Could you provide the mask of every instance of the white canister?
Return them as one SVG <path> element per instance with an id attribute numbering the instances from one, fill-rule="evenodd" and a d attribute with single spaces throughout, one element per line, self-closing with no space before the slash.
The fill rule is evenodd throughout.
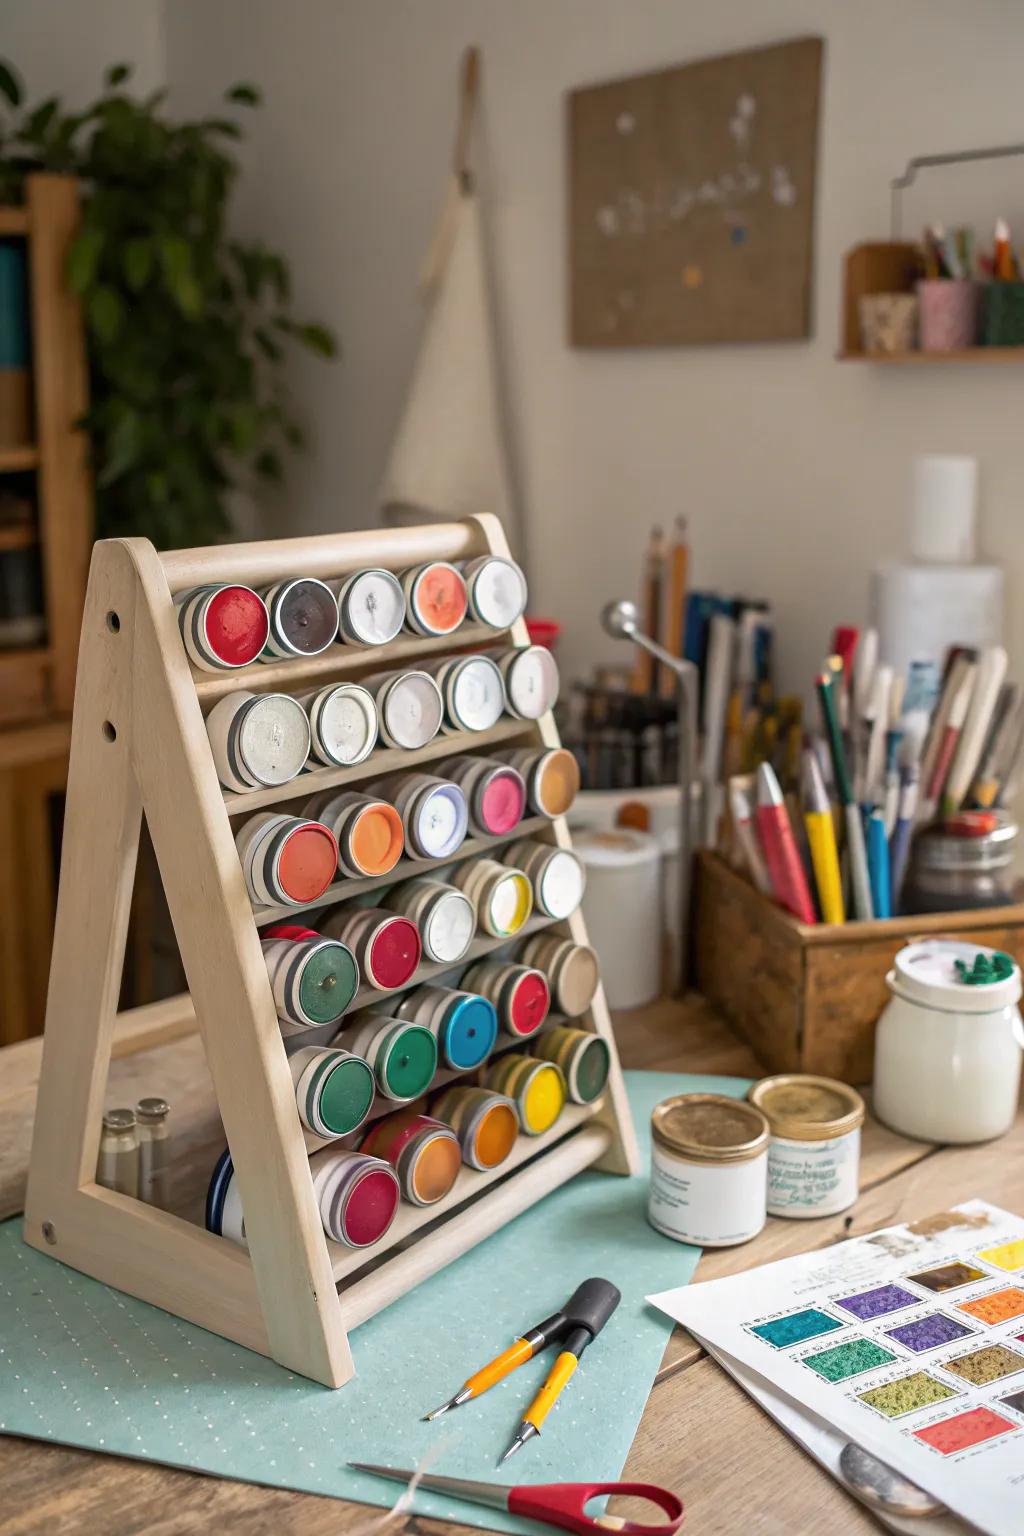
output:
<path id="1" fill-rule="evenodd" d="M 661 992 L 662 915 L 661 904 L 660 846 L 653 836 L 629 828 L 608 832 L 586 830 L 574 836 L 574 847 L 586 870 L 586 888 L 581 905 L 591 941 L 599 957 L 601 974 L 610 1007 L 621 1009 L 640 1007 L 654 1000 Z"/>
<path id="2" fill-rule="evenodd" d="M 765 1114 L 772 1132 L 768 1156 L 768 1214 L 789 1218 L 812 1218 L 836 1214 L 851 1207 L 858 1197 L 861 1128 L 865 1114 L 865 1104 L 856 1090 L 841 1082 L 806 1074 L 781 1074 L 760 1080 L 749 1090 L 749 1100 Z"/>
<path id="3" fill-rule="evenodd" d="M 503 715 L 505 707 L 505 694 L 502 676 L 496 664 L 490 657 L 481 654 L 444 658 L 424 664 L 423 670 L 435 679 L 444 701 L 444 719 L 441 727 L 445 734 L 456 735 L 465 732 L 475 733 L 491 729 Z"/>
<path id="4" fill-rule="evenodd" d="M 900 950 L 886 979 L 891 997 L 878 1022 L 875 1045 L 874 1109 L 880 1120 L 901 1134 L 936 1143 L 972 1143 L 999 1137 L 1012 1127 L 1018 1104 L 1024 1031 L 1018 1006 L 1021 990 L 1021 971 L 1009 956 L 968 943 L 937 939 L 916 942 Z M 988 980 L 967 981 L 965 975 L 978 976 L 979 956 Z"/>
<path id="5" fill-rule="evenodd" d="M 207 716 L 206 727 L 219 780 L 224 788 L 241 794 L 260 786 L 278 786 L 292 780 L 300 773 L 309 755 L 311 738 L 309 722 L 300 703 L 290 695 L 278 693 L 256 694 L 246 690 L 236 690 L 219 700 Z"/>
<path id="6" fill-rule="evenodd" d="M 504 684 L 506 707 L 514 717 L 525 720 L 537 720 L 553 708 L 557 701 L 559 689 L 559 675 L 557 665 L 551 652 L 545 646 L 531 645 L 498 653 L 494 658 L 501 671 Z"/>
<path id="7" fill-rule="evenodd" d="M 535 906 L 543 914 L 557 920 L 564 920 L 577 910 L 583 897 L 585 882 L 585 870 L 578 857 L 571 851 L 528 839 L 521 839 L 509 846 L 503 854 L 502 862 L 523 870 L 531 880 Z"/>
<path id="8" fill-rule="evenodd" d="M 397 671 L 374 675 L 363 679 L 364 686 L 373 694 L 376 704 L 380 737 L 385 745 L 410 750 L 417 750 L 429 743 L 440 731 L 444 713 L 444 705 L 440 691 L 433 677 L 424 671 L 413 670 L 405 672 Z"/>
<path id="9" fill-rule="evenodd" d="M 651 1225 L 667 1236 L 705 1248 L 737 1245 L 757 1235 L 765 1225 L 769 1126 L 762 1112 L 746 1101 L 709 1093 L 676 1095 L 655 1107 L 651 1119 L 652 1159 L 648 1215 Z"/>
<path id="10" fill-rule="evenodd" d="M 406 615 L 405 600 L 401 584 L 392 573 L 382 569 L 372 568 L 353 573 L 340 584 L 336 594 L 339 614 L 339 637 L 343 643 L 366 646 L 377 646 L 389 643 L 401 630 Z"/>
<path id="11" fill-rule="evenodd" d="M 527 588 L 523 571 L 509 558 L 484 555 L 464 563 L 461 568 L 467 587 L 468 606 L 471 617 L 477 622 L 496 629 L 506 629 L 522 616 L 527 604 Z"/>
<path id="12" fill-rule="evenodd" d="M 326 766 L 349 766 L 365 761 L 377 742 L 378 725 L 375 701 L 369 691 L 356 683 L 329 684 L 320 690 L 302 695 L 298 701 L 306 711 L 310 725 L 312 754 Z"/>

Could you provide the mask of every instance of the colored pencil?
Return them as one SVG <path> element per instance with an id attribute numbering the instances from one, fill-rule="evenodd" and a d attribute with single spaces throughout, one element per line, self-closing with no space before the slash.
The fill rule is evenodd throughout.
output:
<path id="1" fill-rule="evenodd" d="M 758 834 L 776 899 L 804 923 L 813 924 L 818 920 L 780 785 L 771 765 L 763 762 L 756 771 L 756 817 Z"/>
<path id="2" fill-rule="evenodd" d="M 804 820 L 822 919 L 825 923 L 843 923 L 846 917 L 842 891 L 842 883 L 832 813 L 817 757 L 812 749 L 806 749 L 801 758 Z"/>
<path id="3" fill-rule="evenodd" d="M 894 912 L 899 910 L 900 898 L 908 861 L 917 803 L 919 780 L 916 765 L 903 770 L 897 819 L 890 846 L 890 869 L 891 905 Z"/>
<path id="4" fill-rule="evenodd" d="M 974 778 L 1006 673 L 1008 662 L 1007 652 L 1000 646 L 992 646 L 985 649 L 980 657 L 967 711 L 942 796 L 943 812 L 949 814 L 962 807 Z"/>
<path id="5" fill-rule="evenodd" d="M 880 811 L 874 810 L 869 817 L 867 831 L 867 847 L 873 912 L 875 917 L 882 919 L 891 917 L 891 882 L 888 841 L 886 835 L 884 817 Z"/>
<path id="6" fill-rule="evenodd" d="M 752 776 L 737 775 L 729 779 L 729 804 L 736 840 L 755 885 L 763 894 L 774 895 L 772 883 L 760 846 L 754 821 Z"/>

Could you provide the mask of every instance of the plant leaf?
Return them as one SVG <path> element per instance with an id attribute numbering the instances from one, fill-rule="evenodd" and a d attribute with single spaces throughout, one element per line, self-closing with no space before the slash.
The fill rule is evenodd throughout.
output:
<path id="1" fill-rule="evenodd" d="M 109 88 L 116 87 L 129 78 L 132 72 L 132 67 L 125 63 L 119 63 L 109 68 L 104 77 L 105 85 Z"/>
<path id="2" fill-rule="evenodd" d="M 295 332 L 297 339 L 311 351 L 324 358 L 334 358 L 337 352 L 337 344 L 333 333 L 326 327 L 318 323 L 307 323 L 299 326 Z"/>
<path id="3" fill-rule="evenodd" d="M 254 462 L 254 466 L 256 473 L 265 479 L 278 483 L 283 480 L 283 468 L 279 455 L 271 448 L 261 450 Z"/>
<path id="4" fill-rule="evenodd" d="M 69 250 L 66 265 L 67 280 L 73 292 L 80 296 L 85 294 L 93 285 L 103 244 L 102 231 L 94 225 L 88 223 L 76 237 Z"/>
<path id="5" fill-rule="evenodd" d="M 7 60 L 0 59 L 0 93 L 10 106 L 17 107 L 21 105 L 23 94 L 22 81 L 14 68 Z"/>
<path id="6" fill-rule="evenodd" d="M 101 285 L 94 290 L 89 300 L 88 313 L 90 323 L 101 342 L 108 344 L 113 341 L 120 329 L 123 316 L 122 304 L 115 290 L 107 285 Z"/>
<path id="7" fill-rule="evenodd" d="M 125 278 L 130 289 L 135 293 L 140 292 L 145 286 L 152 272 L 154 261 L 154 248 L 152 242 L 143 238 L 135 238 L 128 241 L 124 248 L 122 262 Z"/>
<path id="8" fill-rule="evenodd" d="M 98 486 L 105 487 L 122 477 L 138 460 L 142 444 L 142 422 L 137 413 L 126 409 L 119 414 L 109 437 L 103 465 L 97 480 Z"/>
<path id="9" fill-rule="evenodd" d="M 240 82 L 231 87 L 225 94 L 225 100 L 239 104 L 253 107 L 260 106 L 262 99 L 261 91 L 250 83 Z"/>
<path id="10" fill-rule="evenodd" d="M 20 135 L 26 140 L 37 141 L 44 138 L 48 129 L 58 110 L 59 103 L 57 97 L 52 97 L 36 107 L 24 122 Z"/>

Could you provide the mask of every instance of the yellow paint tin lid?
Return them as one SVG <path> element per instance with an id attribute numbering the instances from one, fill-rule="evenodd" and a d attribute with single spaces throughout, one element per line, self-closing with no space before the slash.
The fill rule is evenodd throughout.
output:
<path id="1" fill-rule="evenodd" d="M 806 1074 L 781 1074 L 758 1081 L 749 1091 L 748 1100 L 764 1113 L 774 1135 L 793 1140 L 819 1141 L 844 1135 L 862 1126 L 865 1116 L 864 1101 L 854 1088 L 835 1080 Z"/>

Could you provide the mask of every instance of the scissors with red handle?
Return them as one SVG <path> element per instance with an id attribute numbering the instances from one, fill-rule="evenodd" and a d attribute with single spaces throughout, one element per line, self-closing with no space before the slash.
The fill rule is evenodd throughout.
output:
<path id="1" fill-rule="evenodd" d="M 424 1473 L 418 1477 L 417 1486 L 490 1507 L 573 1532 L 577 1536 L 593 1536 L 597 1531 L 614 1530 L 626 1536 L 674 1536 L 684 1521 L 684 1504 L 677 1495 L 657 1485 L 629 1482 L 560 1483 L 509 1486 Z M 665 1521 L 652 1525 L 608 1515 L 588 1516 L 584 1508 L 592 1498 L 622 1495 L 643 1498 L 658 1506 L 668 1516 Z M 413 1471 L 352 1462 L 352 1468 L 383 1478 L 406 1484 L 418 1476 Z"/>

